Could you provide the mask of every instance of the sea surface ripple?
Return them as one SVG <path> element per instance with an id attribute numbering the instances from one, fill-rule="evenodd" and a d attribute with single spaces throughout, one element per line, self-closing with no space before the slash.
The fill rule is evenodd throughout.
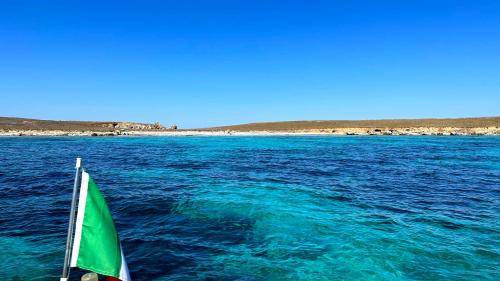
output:
<path id="1" fill-rule="evenodd" d="M 86 170 L 91 174 L 107 199 L 115 219 L 133 279 L 139 280 L 500 280 L 500 137 L 364 137 L 125 137 L 103 138 L 51 137 L 0 137 L 0 280 L 56 280 L 61 273 L 74 170 L 75 157 L 81 156 Z M 84 271 L 72 270 L 75 281 Z"/>

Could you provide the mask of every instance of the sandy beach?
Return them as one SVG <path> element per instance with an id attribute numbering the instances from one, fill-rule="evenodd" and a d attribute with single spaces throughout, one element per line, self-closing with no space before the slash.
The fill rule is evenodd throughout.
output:
<path id="1" fill-rule="evenodd" d="M 338 128 L 329 130 L 325 129 L 288 131 L 237 131 L 227 130 L 223 131 L 211 130 L 179 130 L 157 131 L 115 131 L 111 132 L 93 131 L 76 131 L 54 130 L 16 130 L 0 131 L 0 136 L 102 136 L 178 136 L 301 136 L 312 135 L 337 136 L 348 135 L 371 136 L 423 136 L 427 135 L 432 136 L 456 136 L 479 135 L 497 136 L 500 135 L 500 127 L 470 128 L 453 128 L 402 128 L 380 129 L 352 128 Z"/>

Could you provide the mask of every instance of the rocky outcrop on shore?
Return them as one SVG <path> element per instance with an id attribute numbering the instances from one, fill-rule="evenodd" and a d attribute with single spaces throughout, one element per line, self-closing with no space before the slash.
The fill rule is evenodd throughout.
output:
<path id="1" fill-rule="evenodd" d="M 167 128 L 158 122 L 156 122 L 152 124 L 145 123 L 127 122 L 117 122 L 113 123 L 107 123 L 103 124 L 103 127 L 115 130 L 166 130 Z"/>
<path id="2" fill-rule="evenodd" d="M 19 133 L 35 133 L 46 132 L 46 134 L 52 134 L 56 132 L 60 132 L 76 134 L 87 134 L 87 132 L 95 132 L 99 134 L 119 134 L 119 132 L 128 131 L 156 131 L 169 130 L 169 129 L 158 122 L 152 123 L 126 122 L 81 121 L 69 121 L 43 120 L 22 118 L 10 117 L 0 117 L 0 132 L 12 132 L 19 131 Z"/>
<path id="3" fill-rule="evenodd" d="M 471 128 L 449 127 L 410 127 L 406 128 L 340 128 L 328 129 L 308 130 L 320 133 L 328 133 L 338 135 L 429 135 L 442 136 L 465 135 L 500 135 L 500 127 L 483 127 Z"/>

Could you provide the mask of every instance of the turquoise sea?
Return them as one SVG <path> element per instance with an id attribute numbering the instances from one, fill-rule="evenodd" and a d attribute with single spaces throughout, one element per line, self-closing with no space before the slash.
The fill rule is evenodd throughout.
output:
<path id="1" fill-rule="evenodd" d="M 36 137 L 0 137 L 0 280 L 56 280 L 61 274 L 74 170 L 75 157 L 81 156 L 85 168 L 93 177 L 103 192 L 114 215 L 133 280 L 489 280 L 500 280 L 500 137 L 342 137 L 114 137 L 110 138 Z M 84 271 L 72 270 L 73 281 Z"/>

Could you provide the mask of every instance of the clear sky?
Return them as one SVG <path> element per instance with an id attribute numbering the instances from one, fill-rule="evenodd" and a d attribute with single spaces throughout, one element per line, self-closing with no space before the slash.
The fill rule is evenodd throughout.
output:
<path id="1" fill-rule="evenodd" d="M 0 115 L 48 119 L 93 120 L 159 121 L 167 125 L 175 123 L 184 128 L 266 121 L 316 119 L 373 119 L 396 118 L 500 116 L 500 0 L 443 1 L 438 0 L 356 1 L 271 1 L 216 1 L 66 1 L 19 1 L 1 0 L 0 5 Z"/>

